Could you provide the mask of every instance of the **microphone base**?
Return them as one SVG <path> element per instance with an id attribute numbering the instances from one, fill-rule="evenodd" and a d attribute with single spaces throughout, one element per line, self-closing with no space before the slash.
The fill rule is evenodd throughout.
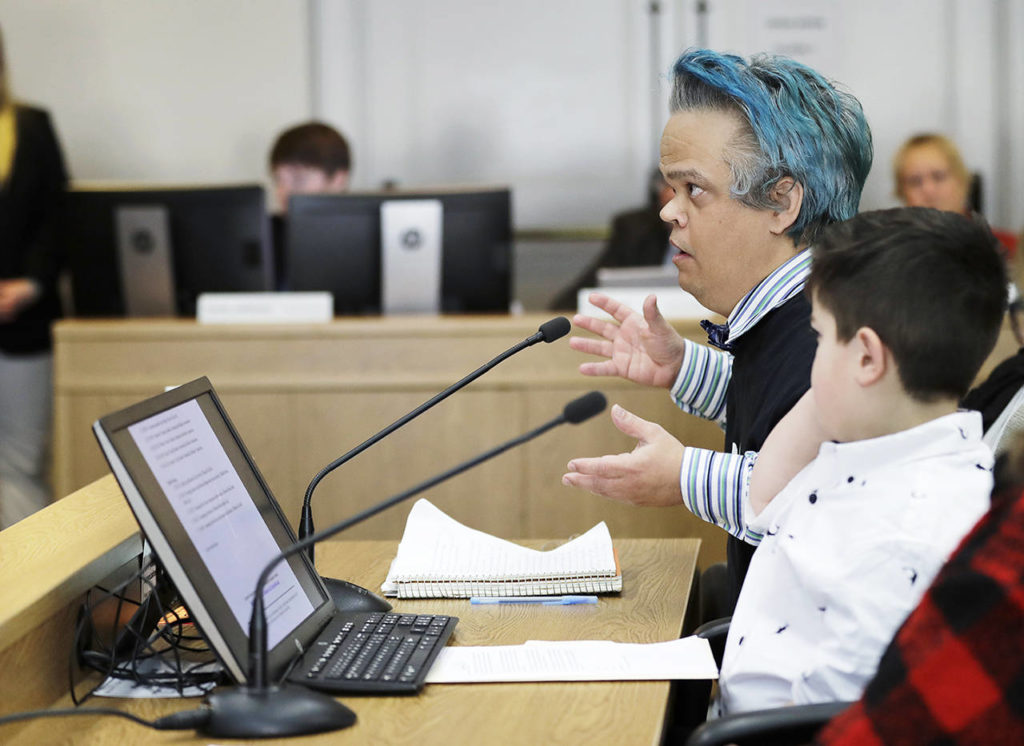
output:
<path id="1" fill-rule="evenodd" d="M 342 612 L 359 612 L 390 611 L 393 607 L 387 600 L 362 587 L 350 582 L 334 578 L 322 577 L 328 591 L 338 610 Z"/>
<path id="2" fill-rule="evenodd" d="M 341 730 L 355 724 L 356 716 L 352 710 L 328 695 L 294 685 L 280 685 L 257 689 L 241 686 L 215 691 L 205 699 L 211 715 L 208 720 L 198 731 L 203 735 L 216 738 L 253 738 L 297 736 Z"/>

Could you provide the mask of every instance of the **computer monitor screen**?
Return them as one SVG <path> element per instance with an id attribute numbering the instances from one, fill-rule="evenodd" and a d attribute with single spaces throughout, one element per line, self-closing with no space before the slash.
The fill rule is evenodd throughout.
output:
<path id="1" fill-rule="evenodd" d="M 249 625 L 256 583 L 261 571 L 297 539 L 207 378 L 201 378 L 109 415 L 94 423 L 93 431 L 138 522 L 203 635 L 236 681 L 246 682 L 249 653 Z M 304 553 L 296 553 L 277 564 L 264 587 L 267 621 L 269 673 L 276 679 L 300 649 L 305 649 L 335 611 L 322 581 Z"/>
<path id="2" fill-rule="evenodd" d="M 260 291 L 273 289 L 274 283 L 264 191 L 259 185 L 220 187 L 77 189 L 70 191 L 63 227 L 71 278 L 73 309 L 76 316 L 194 315 L 197 295 L 204 292 Z"/>
<path id="3" fill-rule="evenodd" d="M 437 201 L 442 209 L 439 310 L 445 312 L 508 312 L 510 302 L 512 269 L 511 246 L 511 194 L 507 188 L 464 191 L 429 191 L 366 193 L 338 195 L 298 195 L 291 197 L 285 231 L 284 287 L 290 290 L 326 290 L 334 293 L 335 311 L 338 315 L 378 313 L 382 311 L 382 205 L 402 201 Z"/>

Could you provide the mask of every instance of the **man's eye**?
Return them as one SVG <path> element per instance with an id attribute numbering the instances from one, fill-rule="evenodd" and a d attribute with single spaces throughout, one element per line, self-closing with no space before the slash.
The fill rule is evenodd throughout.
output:
<path id="1" fill-rule="evenodd" d="M 691 198 L 695 198 L 706 192 L 705 190 L 699 186 L 691 183 L 687 185 L 688 192 Z"/>

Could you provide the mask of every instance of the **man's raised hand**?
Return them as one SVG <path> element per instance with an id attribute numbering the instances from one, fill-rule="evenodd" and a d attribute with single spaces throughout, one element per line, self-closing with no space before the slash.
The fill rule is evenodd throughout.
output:
<path id="1" fill-rule="evenodd" d="M 683 339 L 668 323 L 657 308 L 656 296 L 652 294 L 645 299 L 642 316 L 621 303 L 601 293 L 594 293 L 589 296 L 590 302 L 613 317 L 614 322 L 580 314 L 575 315 L 573 321 L 576 326 L 596 334 L 602 339 L 572 336 L 569 341 L 571 349 L 603 357 L 604 361 L 582 363 L 579 369 L 581 374 L 592 376 L 618 376 L 643 385 L 671 388 L 681 368 L 684 352 Z"/>

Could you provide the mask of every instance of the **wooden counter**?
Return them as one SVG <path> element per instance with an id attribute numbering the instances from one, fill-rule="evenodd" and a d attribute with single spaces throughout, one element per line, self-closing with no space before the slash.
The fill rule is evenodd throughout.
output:
<path id="1" fill-rule="evenodd" d="M 82 594 L 116 567 L 139 554 L 138 529 L 113 480 L 109 476 L 0 533 L 0 658 L 5 670 L 0 685 L 0 714 L 49 707 L 68 707 L 68 660 L 75 617 Z M 428 685 L 418 697 L 344 697 L 344 701 L 358 714 L 357 725 L 342 732 L 302 738 L 301 744 L 417 744 L 443 746 L 480 743 L 533 744 L 611 743 L 656 746 L 660 741 L 669 692 L 668 681 L 519 684 Z M 624 591 L 588 607 L 472 606 L 465 600 L 398 600 L 395 609 L 410 613 L 443 613 L 460 617 L 450 645 L 517 644 L 530 639 L 607 639 L 626 642 L 654 642 L 676 638 L 683 628 L 698 547 L 696 541 L 681 539 L 625 539 L 616 541 L 624 576 Z M 0 727 L 0 743 L 15 744 L 61 743 L 118 746 L 131 743 L 208 744 L 190 732 L 157 732 L 111 716 L 37 720 Z M 325 572 L 377 589 L 397 548 L 395 541 L 339 541 L 326 543 L 318 553 L 318 565 Z M 113 707 L 149 720 L 198 705 L 198 700 L 93 700 L 86 707 Z"/>
<path id="2" fill-rule="evenodd" d="M 337 320 L 327 324 L 202 326 L 192 320 L 66 320 L 55 326 L 55 474 L 57 494 L 65 494 L 107 473 L 107 467 L 89 429 L 94 419 L 204 374 L 209 377 L 288 518 L 295 524 L 307 482 L 326 464 L 515 343 L 533 334 L 550 315 L 459 317 L 393 317 Z M 650 390 L 618 379 L 581 377 L 576 368 L 587 356 L 573 352 L 566 338 L 524 350 L 324 479 L 314 498 L 317 525 L 326 526 L 553 418 L 570 399 L 595 388 L 641 416 L 660 423 L 687 444 L 721 449 L 724 437 L 717 426 L 680 413 L 663 390 Z M 620 505 L 559 484 L 570 458 L 628 451 L 635 443 L 614 428 L 607 413 L 579 426 L 565 426 L 426 493 L 426 497 L 465 524 L 506 538 L 545 536 L 568 538 L 605 519 L 613 537 L 698 537 L 704 539 L 701 564 L 724 559 L 724 534 L 679 508 L 657 509 Z M 353 529 L 347 538 L 399 538 L 410 506 L 400 506 Z M 681 324 L 680 331 L 700 340 L 703 334 L 696 322 Z"/>
<path id="3" fill-rule="evenodd" d="M 94 419 L 204 374 L 212 380 L 248 447 L 290 520 L 296 523 L 305 487 L 320 468 L 502 351 L 535 332 L 550 315 L 476 317 L 392 317 L 337 320 L 329 324 L 219 326 L 198 324 L 192 320 L 67 320 L 55 326 L 55 473 L 57 494 L 66 494 L 105 474 L 107 467 L 89 429 Z M 314 500 L 317 524 L 324 527 L 554 417 L 571 398 L 594 388 L 643 417 L 663 425 L 685 444 L 720 449 L 724 438 L 718 426 L 681 413 L 662 390 L 646 389 L 618 379 L 582 377 L 576 369 L 587 356 L 572 351 L 564 339 L 526 349 L 344 466 L 321 482 Z M 577 427 L 564 426 L 423 495 L 465 524 L 506 538 L 538 536 L 570 537 L 605 519 L 614 537 L 701 537 L 701 566 L 724 559 L 724 533 L 679 508 L 633 508 L 560 486 L 560 478 L 570 458 L 628 451 L 635 443 L 617 431 L 606 413 Z M 410 506 L 398 507 L 351 530 L 348 538 L 399 538 Z M 978 379 L 1017 348 L 1008 327 Z M 683 335 L 703 341 L 706 337 L 695 321 L 676 324 Z"/>

